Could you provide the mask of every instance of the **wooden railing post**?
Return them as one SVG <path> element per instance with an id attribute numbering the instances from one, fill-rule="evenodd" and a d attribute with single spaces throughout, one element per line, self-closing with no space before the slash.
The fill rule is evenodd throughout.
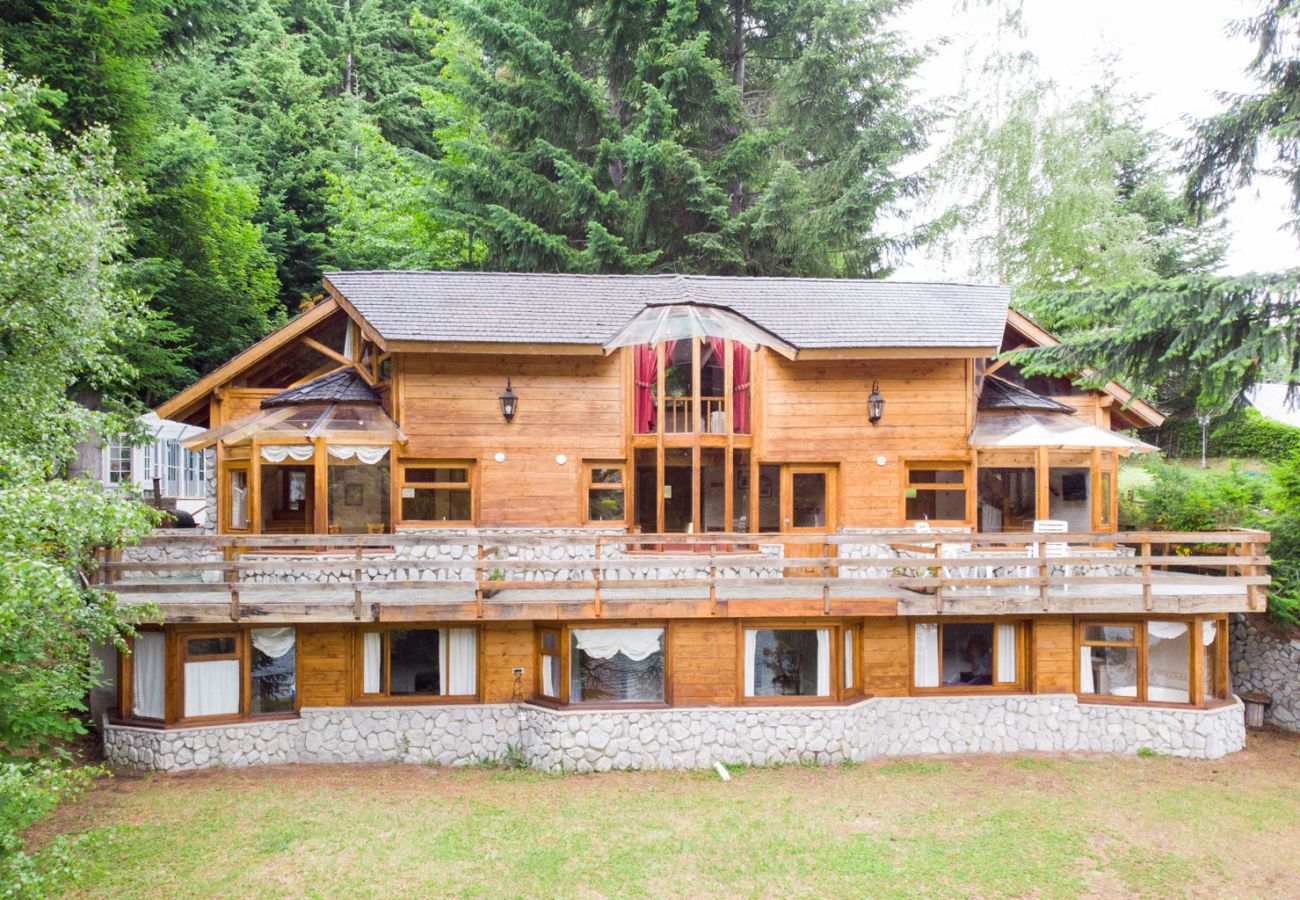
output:
<path id="1" fill-rule="evenodd" d="M 829 615 L 830 611 L 830 587 L 829 580 L 831 576 L 831 567 L 829 561 L 831 554 L 831 544 L 828 542 L 823 542 L 822 547 L 822 565 L 823 615 Z"/>
<path id="2" fill-rule="evenodd" d="M 1153 609 L 1152 592 L 1152 567 L 1150 563 L 1151 541 L 1143 541 L 1140 546 L 1140 552 L 1144 560 L 1142 564 L 1142 597 L 1144 610 L 1149 611 Z"/>
<path id="3" fill-rule="evenodd" d="M 354 618 L 360 622 L 363 612 L 362 592 L 361 588 L 363 549 L 362 543 L 358 540 L 355 549 L 353 577 L 354 599 Z"/>
<path id="4" fill-rule="evenodd" d="M 709 614 L 712 616 L 717 614 L 716 579 L 717 568 L 716 565 L 716 546 L 710 543 L 709 548 Z"/>
<path id="5" fill-rule="evenodd" d="M 484 618 L 485 609 L 484 604 L 484 571 L 483 562 L 485 558 L 485 549 L 483 541 L 479 538 L 477 545 L 475 572 L 475 610 L 476 618 L 480 619 Z"/>
<path id="6" fill-rule="evenodd" d="M 1252 577 L 1260 573 L 1258 565 L 1253 560 L 1262 554 L 1262 549 L 1260 544 L 1253 540 L 1245 545 L 1248 553 L 1252 560 L 1247 566 L 1242 567 L 1241 571 L 1245 574 Z M 1249 610 L 1258 612 L 1259 604 L 1258 600 L 1259 596 L 1258 585 L 1252 583 L 1247 585 L 1247 605 Z"/>
<path id="7" fill-rule="evenodd" d="M 593 601 L 594 605 L 594 615 L 598 618 L 602 616 L 602 605 L 601 592 L 602 570 L 601 566 L 602 552 L 602 539 L 598 535 L 595 542 L 594 555 L 595 564 L 593 568 L 594 582 Z"/>
<path id="8" fill-rule="evenodd" d="M 1050 567 L 1047 555 L 1047 536 L 1040 534 L 1037 538 L 1037 553 L 1039 560 L 1039 594 L 1042 609 L 1047 612 L 1050 608 L 1048 582 L 1050 575 Z"/>
<path id="9" fill-rule="evenodd" d="M 224 557 L 226 561 L 232 564 L 224 574 L 225 579 L 230 585 L 230 614 L 232 621 L 240 621 L 240 603 L 239 584 L 240 576 L 238 565 L 242 549 L 237 545 L 233 545 L 225 548 Z"/>

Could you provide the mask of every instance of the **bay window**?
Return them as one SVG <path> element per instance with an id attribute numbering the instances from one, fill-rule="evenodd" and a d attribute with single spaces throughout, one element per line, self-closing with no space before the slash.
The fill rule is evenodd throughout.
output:
<path id="1" fill-rule="evenodd" d="M 617 627 L 577 626 L 546 627 L 537 629 L 538 677 L 535 691 L 540 698 L 562 704 L 660 704 L 666 701 L 666 671 L 665 629 L 662 625 L 650 626 L 637 624 Z"/>
<path id="2" fill-rule="evenodd" d="M 1078 693 L 1082 699 L 1180 704 L 1198 704 L 1224 699 L 1228 696 L 1227 676 L 1226 617 L 1192 617 L 1183 619 L 1156 619 L 1144 621 L 1081 621 L 1077 629 L 1078 660 Z"/>
<path id="3" fill-rule="evenodd" d="M 913 624 L 913 688 L 921 692 L 950 692 L 1023 689 L 1025 683 L 1023 659 L 1024 628 L 1021 622 L 959 621 L 921 621 Z"/>
<path id="4" fill-rule="evenodd" d="M 364 629 L 361 634 L 361 678 L 360 693 L 363 699 L 419 699 L 444 698 L 473 699 L 477 697 L 478 631 L 472 627 L 403 628 Z"/>

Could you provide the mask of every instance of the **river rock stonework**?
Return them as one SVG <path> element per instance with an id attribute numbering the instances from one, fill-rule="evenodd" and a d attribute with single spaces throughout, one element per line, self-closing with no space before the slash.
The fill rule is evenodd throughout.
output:
<path id="1" fill-rule="evenodd" d="M 491 704 L 454 706 L 304 709 L 298 719 L 160 730 L 105 724 L 105 756 L 114 766 L 165 771 L 263 764 L 400 761 L 458 766 L 519 755 L 534 767 L 552 772 L 624 769 L 692 769 L 723 763 L 832 763 L 898 755 L 1033 751 L 1134 753 L 1144 749 L 1179 756 L 1213 759 L 1245 747 L 1243 711 L 1240 702 L 1209 710 L 1114 706 L 1080 703 L 1073 694 L 1000 697 L 874 698 L 846 707 L 698 708 L 612 711 L 556 710 L 528 705 Z"/>
<path id="2" fill-rule="evenodd" d="M 1290 731 L 1300 731 L 1300 640 L 1279 634 L 1269 626 L 1266 615 L 1261 614 L 1240 614 L 1232 616 L 1230 638 L 1232 689 L 1238 693 L 1259 692 L 1269 695 L 1272 702 L 1265 710 L 1265 721 Z"/>

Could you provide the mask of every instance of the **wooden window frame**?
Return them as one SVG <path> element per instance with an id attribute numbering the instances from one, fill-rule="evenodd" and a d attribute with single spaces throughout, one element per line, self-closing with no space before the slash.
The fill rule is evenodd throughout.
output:
<path id="1" fill-rule="evenodd" d="M 1229 622 L 1226 614 L 1192 615 L 1161 615 L 1138 618 L 1109 616 L 1097 618 L 1076 618 L 1073 651 L 1073 688 L 1079 702 L 1119 705 L 1136 705 L 1164 708 L 1208 708 L 1231 703 L 1228 666 Z M 1185 623 L 1188 627 L 1188 657 L 1189 699 L 1187 703 L 1148 700 L 1149 641 L 1147 624 L 1152 621 Z M 1135 647 L 1137 654 L 1137 681 L 1135 698 L 1111 694 L 1082 694 L 1080 674 L 1081 649 L 1086 646 L 1114 646 Z M 1204 682 L 1205 649 L 1201 636 L 1202 624 L 1210 620 L 1217 624 L 1214 693 L 1222 696 L 1205 697 Z M 1132 642 L 1085 640 L 1086 629 L 1091 626 L 1133 628 L 1134 637 Z"/>
<path id="2" fill-rule="evenodd" d="M 597 527 L 626 528 L 631 520 L 631 510 L 629 502 L 631 495 L 628 485 L 628 464 L 626 460 L 583 459 L 582 481 L 579 505 L 579 521 L 586 525 Z M 590 497 L 593 490 L 616 490 L 623 494 L 623 515 L 621 519 L 602 520 L 590 518 Z M 595 469 L 618 469 L 620 474 L 619 481 L 615 484 L 592 481 L 592 474 Z"/>
<path id="3" fill-rule="evenodd" d="M 736 631 L 737 689 L 736 696 L 739 707 L 836 706 L 857 701 L 865 696 L 862 690 L 863 676 L 861 627 L 858 621 L 806 619 L 780 619 L 770 620 L 757 619 L 753 620 L 740 620 Z M 745 669 L 745 634 L 746 630 L 813 631 L 830 628 L 830 659 L 831 677 L 830 694 L 826 696 L 811 695 L 756 697 L 746 696 Z M 855 645 L 854 673 L 856 687 L 846 690 L 843 681 L 843 635 L 846 628 L 856 629 L 858 636 Z"/>
<path id="4" fill-rule="evenodd" d="M 168 722 L 169 667 L 168 662 L 171 657 L 171 638 L 165 628 L 160 625 L 154 626 L 141 625 L 136 627 L 137 634 L 148 633 L 161 633 L 164 638 L 163 693 L 163 716 L 159 718 L 134 716 L 134 689 L 133 680 L 134 658 L 134 646 L 131 653 L 118 653 L 117 667 L 118 705 L 118 719 L 123 722 L 142 725 L 146 727 L 161 727 Z"/>
<path id="5" fill-rule="evenodd" d="M 922 521 L 939 526 L 971 526 L 974 520 L 973 508 L 975 504 L 975 482 L 972 461 L 956 459 L 937 460 L 930 458 L 914 458 L 906 457 L 902 459 L 903 466 L 900 505 L 900 520 L 909 525 Z M 928 520 L 909 518 L 907 512 L 908 490 L 947 491 L 962 491 L 965 495 L 965 518 L 959 520 L 951 519 L 932 519 Z M 911 473 L 916 470 L 960 471 L 963 477 L 961 484 L 946 483 L 911 484 Z"/>
<path id="6" fill-rule="evenodd" d="M 629 620 L 612 623 L 607 620 L 597 621 L 580 621 L 558 625 L 537 626 L 534 631 L 535 647 L 534 659 L 536 671 L 534 682 L 534 702 L 544 706 L 591 710 L 662 709 L 672 707 L 671 694 L 672 686 L 671 620 Z M 663 700 L 654 701 L 572 702 L 570 696 L 572 631 L 589 628 L 663 629 Z M 542 657 L 556 655 L 560 657 L 560 683 L 558 687 L 558 699 L 542 694 Z M 543 634 L 557 634 L 559 639 L 559 653 L 543 652 Z"/>
<path id="7" fill-rule="evenodd" d="M 996 617 L 947 616 L 943 617 L 914 617 L 908 624 L 908 684 L 910 693 L 915 696 L 1011 694 L 1029 693 L 1030 620 L 1026 618 Z M 915 629 L 918 624 L 937 624 L 939 628 L 937 639 L 941 683 L 943 659 L 943 625 L 988 624 L 994 626 L 994 636 L 991 649 L 992 667 L 991 683 L 987 685 L 940 685 L 933 687 L 916 687 L 916 650 Z M 996 628 L 1000 625 L 1014 625 L 1016 629 L 1016 682 L 997 682 L 997 647 Z"/>
<path id="8" fill-rule="evenodd" d="M 354 659 L 351 696 L 351 705 L 360 706 L 391 705 L 460 705 L 481 703 L 483 688 L 483 629 L 474 623 L 460 622 L 426 623 L 394 622 L 390 623 L 368 623 L 355 629 L 353 644 Z M 474 630 L 476 649 L 475 672 L 475 693 L 467 695 L 438 694 L 390 695 L 391 662 L 389 634 L 393 631 L 440 631 L 454 628 L 469 628 Z M 381 676 L 381 691 L 377 693 L 364 693 L 364 635 L 377 632 L 382 635 L 381 646 L 382 659 Z"/>
<path id="9" fill-rule="evenodd" d="M 176 689 L 177 723 L 187 724 L 238 721 L 248 718 L 249 688 L 248 681 L 249 663 L 246 649 L 248 641 L 247 630 L 236 626 L 226 628 L 210 627 L 176 633 Z M 208 716 L 187 716 L 185 708 L 185 667 L 188 662 L 214 662 L 234 660 L 239 663 L 239 700 L 237 713 Z M 190 656 L 189 641 L 206 638 L 234 638 L 235 650 L 228 654 L 209 654 Z"/>
<path id="10" fill-rule="evenodd" d="M 251 460 L 226 461 L 220 466 L 219 490 L 218 497 L 219 521 L 221 533 L 240 534 L 254 534 L 254 511 L 253 498 L 255 493 Z M 247 492 L 245 507 L 246 525 L 242 528 L 235 527 L 232 521 L 233 505 L 232 492 L 233 478 L 236 473 L 243 473 Z"/>
<path id="11" fill-rule="evenodd" d="M 426 528 L 455 528 L 476 527 L 479 517 L 479 500 L 478 467 L 473 459 L 449 459 L 403 458 L 396 461 L 396 472 L 390 472 L 393 495 L 390 515 L 395 526 Z M 470 494 L 470 518 L 466 520 L 433 520 L 405 519 L 402 509 L 403 492 L 408 487 L 419 489 L 448 490 L 468 490 Z M 408 470 L 422 468 L 466 469 L 466 480 L 462 482 L 442 481 L 427 482 L 423 481 L 409 482 L 407 476 Z"/>

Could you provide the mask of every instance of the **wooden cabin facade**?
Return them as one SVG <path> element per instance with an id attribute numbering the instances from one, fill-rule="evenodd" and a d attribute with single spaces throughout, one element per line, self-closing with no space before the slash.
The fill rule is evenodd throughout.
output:
<path id="1" fill-rule="evenodd" d="M 1035 748 L 1162 751 L 1212 757 L 1242 746 L 1241 713 L 1228 684 L 1226 614 L 1263 607 L 1266 535 L 1246 531 L 1207 535 L 1118 534 L 1118 463 L 1144 446 L 1121 432 L 1161 420 L 1117 383 L 1087 391 L 1064 379 L 1023 376 L 1000 352 L 1054 340 L 1009 307 L 1006 289 L 979 286 L 781 279 L 363 272 L 327 275 L 327 299 L 159 408 L 159 415 L 208 429 L 186 445 L 207 450 L 215 513 L 205 534 L 162 534 L 103 566 L 105 584 L 126 603 L 152 603 L 160 612 L 119 666 L 119 705 L 104 727 L 110 760 L 146 768 L 395 757 L 462 763 L 521 749 L 536 766 L 567 769 L 860 758 L 885 753 Z"/>

